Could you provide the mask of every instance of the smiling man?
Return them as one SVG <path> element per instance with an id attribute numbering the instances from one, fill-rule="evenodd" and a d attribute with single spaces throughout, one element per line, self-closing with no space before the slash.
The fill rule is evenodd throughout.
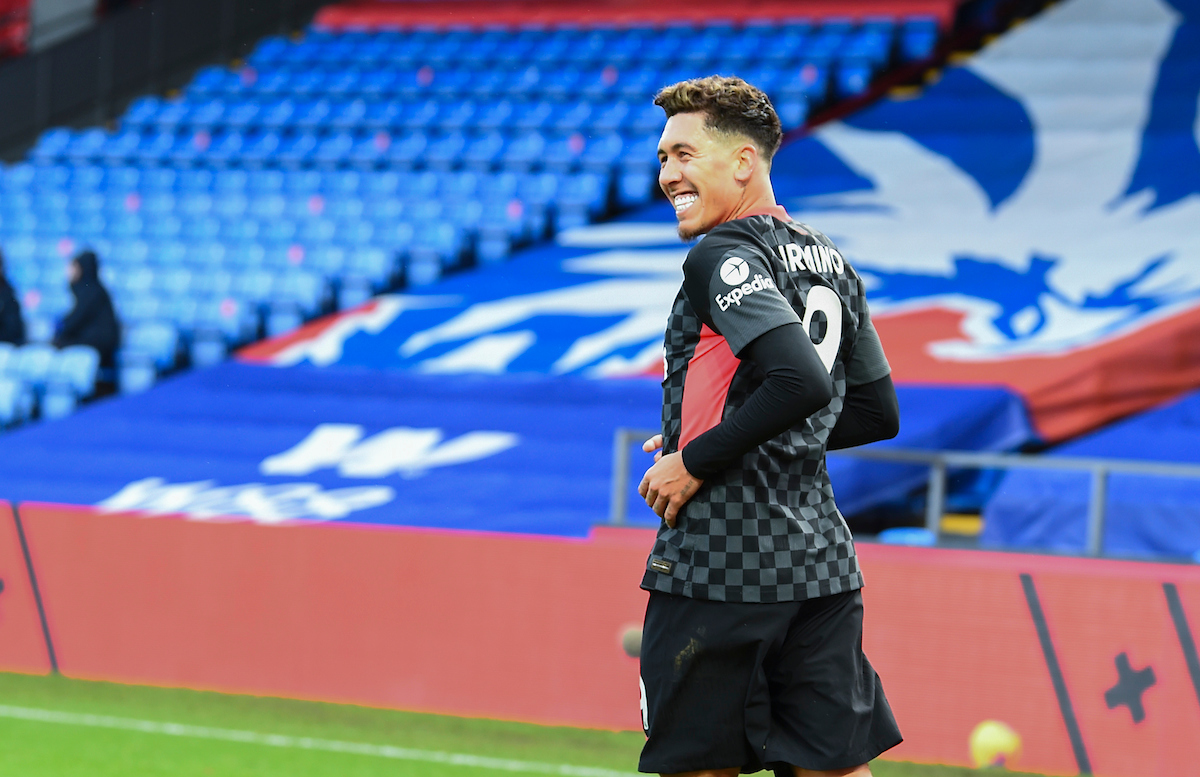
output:
<path id="1" fill-rule="evenodd" d="M 870 775 L 867 762 L 902 740 L 877 675 L 861 651 L 863 580 L 848 527 L 836 507 L 825 465 L 825 451 L 896 436 L 900 417 L 888 364 L 871 322 L 860 278 L 825 235 L 794 221 L 776 203 L 768 173 L 782 134 L 773 106 L 761 91 L 737 78 L 709 77 L 667 86 L 654 100 L 668 116 L 658 149 L 660 186 L 674 205 L 681 238 L 705 237 L 689 252 L 666 334 L 663 433 L 646 442 L 646 451 L 661 449 L 638 490 L 663 521 L 641 585 L 650 592 L 641 655 L 642 709 L 647 738 L 639 770 L 697 777 L 723 777 L 770 768 L 778 775 Z"/>

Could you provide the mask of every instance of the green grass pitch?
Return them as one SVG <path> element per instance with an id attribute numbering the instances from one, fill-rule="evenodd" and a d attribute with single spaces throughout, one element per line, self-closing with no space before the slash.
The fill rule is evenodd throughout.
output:
<path id="1" fill-rule="evenodd" d="M 559 774 L 568 777 L 612 777 L 635 774 L 642 734 L 561 728 L 364 708 L 353 706 L 82 681 L 63 678 L 0 674 L 0 774 L 28 777 L 243 777 L 383 777 L 489 777 L 520 774 Z M 878 761 L 871 766 L 876 777 L 963 777 L 986 774 L 967 769 Z"/>

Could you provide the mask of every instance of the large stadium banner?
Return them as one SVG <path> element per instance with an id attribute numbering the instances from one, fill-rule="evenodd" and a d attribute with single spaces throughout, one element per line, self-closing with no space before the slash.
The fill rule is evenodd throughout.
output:
<path id="1" fill-rule="evenodd" d="M 1067 438 L 1200 385 L 1200 230 L 1200 127 L 1197 123 L 1200 4 L 1193 0 L 1075 0 L 1058 4 L 999 39 L 963 66 L 949 68 L 919 99 L 891 99 L 783 149 L 776 165 L 786 205 L 830 234 L 856 266 L 872 279 L 869 295 L 898 380 L 958 383 L 996 382 L 1011 386 L 1025 397 L 1038 430 L 1050 441 Z"/>
<path id="2" fill-rule="evenodd" d="M 964 65 L 949 68 L 918 97 L 884 102 L 784 146 L 772 167 L 778 196 L 793 216 L 829 234 L 869 283 L 869 298 L 897 381 L 911 384 L 1004 385 L 1024 398 L 1040 436 L 1049 441 L 1067 439 L 1200 385 L 1200 150 L 1197 126 L 1200 3 L 1191 0 L 1070 0 L 1001 37 Z M 673 214 L 665 203 L 634 215 L 632 223 L 605 225 L 563 235 L 559 244 L 500 268 L 374 305 L 248 352 L 245 357 L 273 363 L 365 364 L 430 372 L 527 372 L 616 376 L 657 373 L 665 318 L 678 287 L 684 251 L 673 235 Z"/>

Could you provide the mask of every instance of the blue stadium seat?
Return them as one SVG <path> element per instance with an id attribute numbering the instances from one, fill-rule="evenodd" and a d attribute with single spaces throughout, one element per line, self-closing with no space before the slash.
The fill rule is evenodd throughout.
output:
<path id="1" fill-rule="evenodd" d="M 413 132 L 397 140 L 393 140 L 384 156 L 388 166 L 394 168 L 403 170 L 418 167 L 419 160 L 422 160 L 429 141 L 426 135 L 420 132 Z"/>
<path id="2" fill-rule="evenodd" d="M 29 152 L 30 159 L 39 164 L 49 164 L 60 161 L 65 155 L 66 151 L 73 141 L 74 134 L 70 129 L 62 128 L 53 128 L 42 133 L 34 147 Z"/>
<path id="3" fill-rule="evenodd" d="M 355 144 L 355 137 L 349 132 L 341 131 L 325 137 L 320 140 L 312 151 L 310 160 L 319 167 L 333 169 L 346 161 Z"/>
<path id="4" fill-rule="evenodd" d="M 275 157 L 283 166 L 295 168 L 304 164 L 310 160 L 318 144 L 318 138 L 316 134 L 310 131 L 304 131 L 282 141 L 275 153 Z"/>
<path id="5" fill-rule="evenodd" d="M 494 167 L 503 153 L 508 142 L 505 136 L 497 131 L 491 131 L 471 139 L 462 152 L 462 161 L 468 169 L 482 172 L 486 172 Z"/>
<path id="6" fill-rule="evenodd" d="M 16 351 L 16 346 L 8 342 L 0 341 L 0 376 L 7 375 L 7 369 Z"/>
<path id="7" fill-rule="evenodd" d="M 309 269 L 320 274 L 327 280 L 336 279 L 344 273 L 346 265 L 346 250 L 339 245 L 327 245 L 314 246 L 307 249 L 304 264 Z"/>
<path id="8" fill-rule="evenodd" d="M 230 344 L 244 342 L 256 335 L 258 326 L 258 316 L 255 308 L 242 302 L 228 293 L 205 298 L 200 304 L 198 315 L 198 327 L 220 332 Z"/>
<path id="9" fill-rule="evenodd" d="M 324 125 L 335 131 L 349 131 L 357 129 L 363 123 L 369 104 L 366 100 L 359 98 L 334 102 Z"/>
<path id="10" fill-rule="evenodd" d="M 399 126 L 398 120 L 403 109 L 403 104 L 396 101 L 382 99 L 368 103 L 367 108 L 358 126 L 368 130 L 383 131 L 389 131 Z"/>
<path id="11" fill-rule="evenodd" d="M 159 104 L 158 109 L 151 122 L 151 128 L 159 132 L 168 132 L 175 133 L 184 129 L 184 125 L 188 123 L 189 117 L 195 104 L 182 99 L 166 100 Z"/>
<path id="12" fill-rule="evenodd" d="M 380 130 L 375 132 L 361 133 L 356 136 L 353 144 L 346 157 L 347 161 L 358 169 L 369 170 L 377 168 L 384 162 L 386 154 L 393 140 L 392 136 L 388 132 Z"/>
<path id="13" fill-rule="evenodd" d="M 547 140 L 538 132 L 528 132 L 517 136 L 502 152 L 499 161 L 504 170 L 517 173 L 530 171 L 540 165 Z"/>
<path id="14" fill-rule="evenodd" d="M 474 116 L 474 125 L 478 130 L 486 131 L 502 129 L 507 126 L 515 110 L 515 105 L 511 100 L 491 100 L 479 105 Z"/>
<path id="15" fill-rule="evenodd" d="M 261 106 L 256 101 L 243 99 L 227 102 L 222 119 L 224 129 L 245 132 L 257 124 Z"/>
<path id="16" fill-rule="evenodd" d="M 449 100 L 441 103 L 439 109 L 432 120 L 431 125 L 444 133 L 451 133 L 464 130 L 470 126 L 477 111 L 477 105 L 471 100 Z"/>
<path id="17" fill-rule="evenodd" d="M 141 179 L 141 173 L 137 168 L 126 166 L 120 165 L 109 167 L 104 179 L 104 189 L 108 192 L 126 192 L 136 189 Z"/>
<path id="18" fill-rule="evenodd" d="M 44 343 L 31 343 L 19 347 L 9 358 L 6 368 L 7 374 L 32 387 L 36 392 L 44 388 L 49 377 L 55 359 L 56 351 L 52 346 Z"/>
<path id="19" fill-rule="evenodd" d="M 87 345 L 74 345 L 65 348 L 58 352 L 50 368 L 49 383 L 59 382 L 64 383 L 70 387 L 76 397 L 87 398 L 94 393 L 99 368 L 100 356 L 96 350 Z"/>
<path id="20" fill-rule="evenodd" d="M 20 423 L 28 417 L 28 406 L 32 403 L 26 394 L 27 390 L 22 382 L 14 378 L 0 374 L 0 427 L 9 427 Z"/>
<path id="21" fill-rule="evenodd" d="M 271 303 L 284 302 L 295 305 L 305 317 L 311 317 L 320 312 L 327 301 L 328 287 L 322 275 L 317 272 L 298 268 L 291 268 L 280 277 L 274 287 Z"/>
<path id="22" fill-rule="evenodd" d="M 513 116 L 512 125 L 521 132 L 530 132 L 539 130 L 547 126 L 557 112 L 558 108 L 556 104 L 546 101 L 519 104 Z"/>
<path id="23" fill-rule="evenodd" d="M 212 298 L 225 298 L 231 293 L 233 286 L 233 273 L 228 270 L 214 269 L 209 269 L 205 271 L 195 274 L 193 278 L 193 292 L 199 299 Z M 198 311 L 197 316 L 201 315 L 202 311 Z"/>
<path id="24" fill-rule="evenodd" d="M 834 93 L 840 99 L 854 97 L 866 92 L 870 85 L 874 69 L 873 64 L 867 59 L 844 59 L 838 64 L 834 81 Z"/>
<path id="25" fill-rule="evenodd" d="M 198 368 L 209 367 L 224 361 L 227 355 L 227 345 L 221 332 L 207 329 L 195 331 L 189 347 L 189 358 L 192 366 Z"/>
<path id="26" fill-rule="evenodd" d="M 458 164 L 467 142 L 465 134 L 461 132 L 452 132 L 434 139 L 426 148 L 424 156 L 426 165 L 433 170 L 447 171 L 455 168 Z"/>
<path id="27" fill-rule="evenodd" d="M 331 197 L 342 197 L 355 196 L 358 190 L 362 174 L 355 170 L 333 170 L 320 173 L 317 188 L 321 192 Z"/>
<path id="28" fill-rule="evenodd" d="M 192 131 L 201 130 L 212 132 L 221 127 L 226 109 L 226 103 L 224 99 L 215 97 L 198 101 L 190 105 L 190 109 L 186 112 L 182 123 L 187 125 Z"/>
<path id="29" fill-rule="evenodd" d="M 36 174 L 32 179 L 30 188 L 37 190 L 60 190 L 67 187 L 70 180 L 72 167 L 61 164 L 37 167 Z"/>
<path id="30" fill-rule="evenodd" d="M 122 349 L 117 355 L 118 367 L 118 387 L 121 394 L 130 395 L 143 392 L 152 387 L 157 379 L 157 370 L 153 355 L 139 350 Z"/>
<path id="31" fill-rule="evenodd" d="M 188 95 L 197 97 L 214 96 L 235 91 L 240 84 L 240 80 L 236 74 L 217 66 L 210 66 L 201 69 L 188 85 L 187 90 Z"/>
<path id="32" fill-rule="evenodd" d="M 925 59 L 933 55 L 937 47 L 939 31 L 938 21 L 931 17 L 914 17 L 906 20 L 900 32 L 899 51 L 900 59 L 905 62 L 913 62 Z"/>
<path id="33" fill-rule="evenodd" d="M 392 284 L 397 270 L 394 253 L 381 248 L 360 248 L 349 252 L 346 256 L 345 273 L 349 276 L 354 276 L 368 279 L 374 291 L 383 290 Z"/>
<path id="34" fill-rule="evenodd" d="M 161 107 L 163 101 L 158 96 L 147 96 L 138 98 L 132 101 L 120 120 L 122 130 L 144 131 L 150 128 Z"/>

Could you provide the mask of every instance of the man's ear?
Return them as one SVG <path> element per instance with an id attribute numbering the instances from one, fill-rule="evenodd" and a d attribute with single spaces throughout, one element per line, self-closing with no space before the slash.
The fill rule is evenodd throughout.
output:
<path id="1" fill-rule="evenodd" d="M 757 149 L 753 144 L 745 143 L 736 150 L 734 174 L 739 184 L 746 185 L 751 179 L 761 162 Z"/>

